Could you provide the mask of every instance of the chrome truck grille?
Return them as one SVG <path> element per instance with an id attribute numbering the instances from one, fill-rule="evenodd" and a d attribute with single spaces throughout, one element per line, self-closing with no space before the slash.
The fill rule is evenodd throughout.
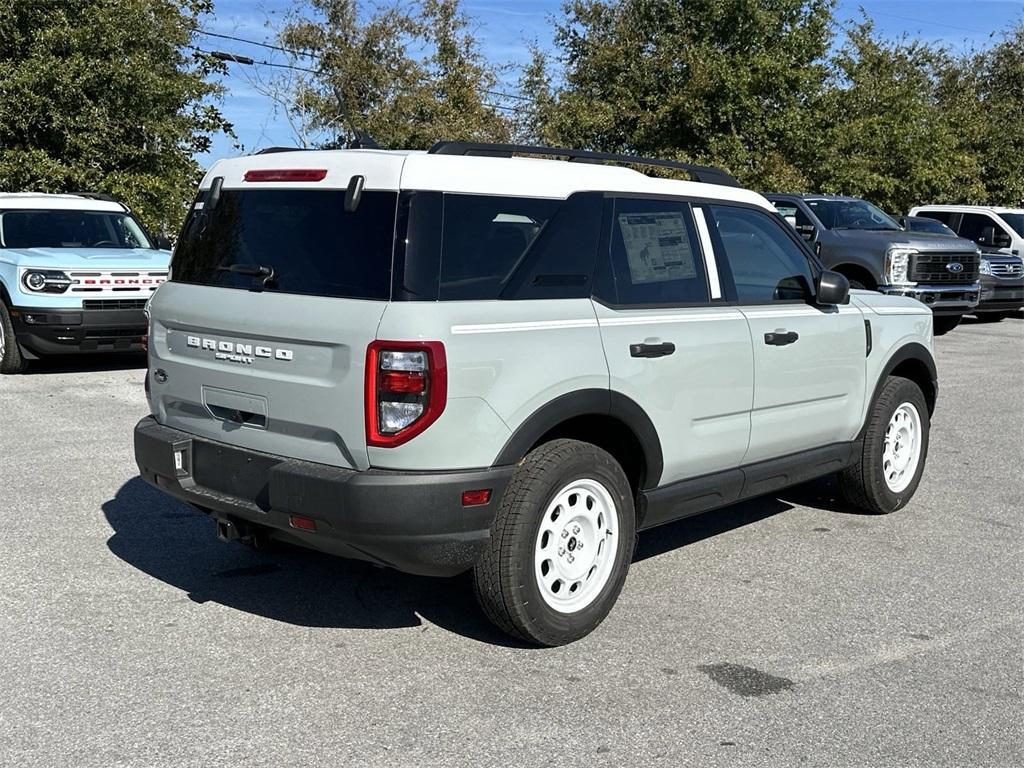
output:
<path id="1" fill-rule="evenodd" d="M 979 275 L 980 256 L 976 253 L 920 253 L 913 256 L 910 271 L 910 280 L 917 283 L 968 284 L 976 282 Z"/>

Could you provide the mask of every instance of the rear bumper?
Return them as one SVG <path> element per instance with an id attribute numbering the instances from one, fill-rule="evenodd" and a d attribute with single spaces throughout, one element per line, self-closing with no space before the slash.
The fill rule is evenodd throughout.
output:
<path id="1" fill-rule="evenodd" d="M 90 352 L 122 352 L 143 350 L 142 340 L 147 331 L 147 322 L 142 309 L 102 309 L 92 310 L 57 308 L 23 308 L 13 307 L 11 314 L 16 338 L 20 346 L 31 352 L 42 355 Z"/>
<path id="2" fill-rule="evenodd" d="M 1019 278 L 1011 279 L 983 276 L 981 280 L 981 295 L 980 302 L 976 310 L 980 312 L 993 311 L 1013 311 L 1024 307 L 1024 280 Z"/>
<path id="3" fill-rule="evenodd" d="M 972 284 L 944 285 L 917 284 L 910 286 L 879 286 L 880 292 L 892 295 L 902 295 L 917 299 L 931 308 L 934 314 L 967 314 L 976 307 L 980 299 L 981 287 L 978 282 Z"/>
<path id="4" fill-rule="evenodd" d="M 398 472 L 376 470 L 356 471 L 241 449 L 160 425 L 153 417 L 145 417 L 135 428 L 135 455 L 142 476 L 148 483 L 231 524 L 243 535 L 264 535 L 344 557 L 370 561 L 411 573 L 435 576 L 451 576 L 469 569 L 488 540 L 491 522 L 515 467 L 505 467 L 442 473 Z M 492 491 L 489 504 L 463 508 L 462 492 L 486 488 Z M 290 524 L 292 514 L 315 520 L 316 532 L 296 529 Z M 181 467 L 177 469 L 174 455 L 180 451 Z"/>

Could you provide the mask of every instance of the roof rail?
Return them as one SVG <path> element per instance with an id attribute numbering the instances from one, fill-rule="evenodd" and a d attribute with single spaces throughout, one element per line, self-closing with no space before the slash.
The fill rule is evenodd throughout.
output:
<path id="1" fill-rule="evenodd" d="M 429 154 L 498 157 L 511 157 L 515 155 L 566 157 L 570 162 L 608 163 L 642 165 L 669 168 L 686 171 L 698 182 L 735 187 L 741 186 L 735 178 L 718 168 L 675 161 L 622 154 L 529 145 L 452 141 L 439 141 L 428 150 Z"/>
<path id="2" fill-rule="evenodd" d="M 97 192 L 71 192 L 72 195 L 88 199 L 115 203 L 121 206 L 126 211 L 130 212 L 131 209 L 124 203 L 114 196 L 107 193 Z"/>
<path id="3" fill-rule="evenodd" d="M 277 154 L 275 153 L 293 152 L 308 151 L 304 148 L 276 146 L 260 149 L 254 155 Z"/>

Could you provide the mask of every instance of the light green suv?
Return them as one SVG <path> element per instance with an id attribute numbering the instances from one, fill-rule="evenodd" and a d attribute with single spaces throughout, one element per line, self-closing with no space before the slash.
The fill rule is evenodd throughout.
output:
<path id="1" fill-rule="evenodd" d="M 136 459 L 145 480 L 212 516 L 223 539 L 285 541 L 418 574 L 445 576 L 472 570 L 478 598 L 489 619 L 516 637 L 547 646 L 570 642 L 591 632 L 610 611 L 626 579 L 638 531 L 838 471 L 848 498 L 868 512 L 889 513 L 907 504 L 922 478 L 937 387 L 930 309 L 915 300 L 850 289 L 844 277 L 826 270 L 766 200 L 716 169 L 562 149 L 444 142 L 425 152 L 362 150 L 276 152 L 219 162 L 205 176 L 174 253 L 171 276 L 150 301 L 148 392 L 152 412 L 135 429 Z M 624 165 L 671 165 L 694 181 L 649 177 Z"/>

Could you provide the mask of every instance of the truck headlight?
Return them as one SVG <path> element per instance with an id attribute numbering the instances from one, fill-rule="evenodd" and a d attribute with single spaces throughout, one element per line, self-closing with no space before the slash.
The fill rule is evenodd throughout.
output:
<path id="1" fill-rule="evenodd" d="M 992 276 L 993 274 L 990 261 L 986 259 L 981 259 L 979 263 L 979 271 L 981 275 L 987 275 Z"/>
<path id="2" fill-rule="evenodd" d="M 885 263 L 885 273 L 888 283 L 892 285 L 911 285 L 915 284 L 909 279 L 910 263 L 911 257 L 917 254 L 917 250 L 910 248 L 894 246 L 887 251 Z"/>
<path id="3" fill-rule="evenodd" d="M 22 283 L 29 292 L 65 293 L 72 282 L 65 272 L 58 270 L 27 269 L 22 272 Z"/>

